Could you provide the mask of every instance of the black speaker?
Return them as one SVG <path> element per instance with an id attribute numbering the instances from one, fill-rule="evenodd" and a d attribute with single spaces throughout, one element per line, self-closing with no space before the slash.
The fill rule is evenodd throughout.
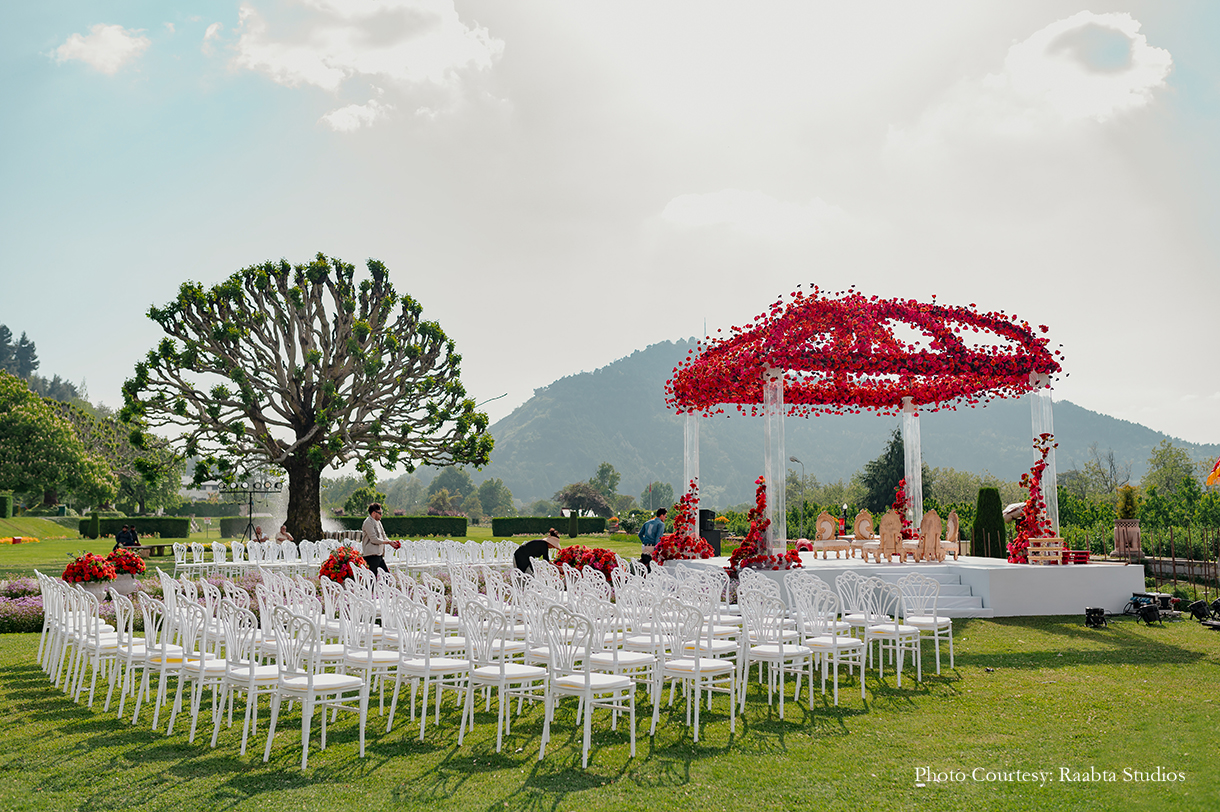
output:
<path id="1" fill-rule="evenodd" d="M 1087 627 L 1094 628 L 1101 628 L 1107 626 L 1108 622 L 1105 613 L 1105 609 L 1100 607 L 1087 607 L 1085 610 L 1085 622 Z"/>
<path id="2" fill-rule="evenodd" d="M 716 511 L 707 509 L 700 509 L 699 514 L 699 529 L 703 531 L 716 529 L 715 525 Z"/>

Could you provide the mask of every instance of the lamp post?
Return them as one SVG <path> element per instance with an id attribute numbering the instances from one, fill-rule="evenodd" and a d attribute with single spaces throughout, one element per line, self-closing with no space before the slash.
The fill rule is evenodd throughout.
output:
<path id="1" fill-rule="evenodd" d="M 848 535 L 846 530 L 847 526 L 846 522 L 848 515 L 848 506 L 845 502 L 842 506 L 843 524 L 844 529 L 843 532 L 844 536 Z"/>
<path id="2" fill-rule="evenodd" d="M 805 538 L 805 501 L 804 491 L 805 485 L 805 479 L 803 462 L 794 456 L 790 456 L 789 461 L 794 462 L 801 465 L 801 525 L 799 535 L 800 538 Z"/>

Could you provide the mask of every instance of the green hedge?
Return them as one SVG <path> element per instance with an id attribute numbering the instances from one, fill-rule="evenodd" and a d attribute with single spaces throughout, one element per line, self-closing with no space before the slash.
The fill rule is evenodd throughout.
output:
<path id="1" fill-rule="evenodd" d="M 984 487 L 979 490 L 975 519 L 971 531 L 971 553 L 976 556 L 1008 559 L 1006 529 L 1003 517 L 1003 508 L 998 488 L 993 487 Z"/>
<path id="2" fill-rule="evenodd" d="M 570 521 L 569 517 L 505 517 L 492 519 L 492 535 L 496 537 L 510 537 L 516 535 L 546 535 L 549 529 L 553 527 L 562 535 L 567 535 Z M 579 522 L 579 535 L 602 533 L 606 531 L 607 521 L 604 517 L 580 517 Z"/>
<path id="3" fill-rule="evenodd" d="M 140 535 L 158 535 L 162 538 L 189 538 L 189 519 L 177 517 L 159 516 L 161 517 L 105 518 L 98 519 L 98 530 L 102 536 L 115 536 L 124 525 L 133 525 Z M 79 520 L 79 531 L 82 536 L 90 538 L 92 517 Z"/>
<path id="4" fill-rule="evenodd" d="M 466 516 L 425 516 L 397 516 L 383 517 L 381 521 L 387 535 L 392 538 L 466 538 L 468 522 Z M 345 530 L 360 530 L 367 516 L 344 516 L 335 518 Z"/>
<path id="5" fill-rule="evenodd" d="M 184 503 L 172 511 L 175 516 L 189 516 L 193 515 L 200 518 L 207 517 L 211 518 L 220 517 L 235 517 L 239 515 L 243 505 L 236 503 L 195 502 L 197 503 Z"/>
<path id="6" fill-rule="evenodd" d="M 13 495 L 10 491 L 9 493 L 0 493 L 0 518 L 5 519 L 9 519 L 13 518 L 13 508 L 14 500 Z"/>

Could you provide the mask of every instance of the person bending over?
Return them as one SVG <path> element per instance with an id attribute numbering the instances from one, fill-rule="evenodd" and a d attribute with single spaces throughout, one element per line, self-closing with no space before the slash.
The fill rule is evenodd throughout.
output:
<path id="1" fill-rule="evenodd" d="M 549 561 L 549 549 L 561 549 L 562 546 L 558 532 L 551 527 L 546 538 L 537 539 L 522 543 L 514 553 L 514 562 L 519 571 L 532 573 L 532 558 L 542 558 Z"/>

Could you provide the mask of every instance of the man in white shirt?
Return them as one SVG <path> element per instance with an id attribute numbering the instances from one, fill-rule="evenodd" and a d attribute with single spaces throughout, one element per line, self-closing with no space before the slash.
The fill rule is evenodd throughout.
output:
<path id="1" fill-rule="evenodd" d="M 384 548 L 387 544 L 397 550 L 402 544 L 397 541 L 388 539 L 381 522 L 382 512 L 382 506 L 378 503 L 371 503 L 368 508 L 369 517 L 362 524 L 362 555 L 375 577 L 379 570 L 388 570 L 383 557 Z"/>

